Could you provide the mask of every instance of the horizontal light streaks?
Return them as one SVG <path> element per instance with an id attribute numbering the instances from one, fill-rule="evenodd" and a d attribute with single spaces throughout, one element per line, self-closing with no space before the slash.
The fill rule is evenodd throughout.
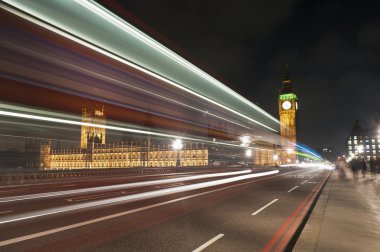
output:
<path id="1" fill-rule="evenodd" d="M 0 219 L 0 224 L 2 224 L 24 220 L 35 218 L 82 209 L 86 209 L 101 206 L 120 203 L 134 202 L 135 201 L 144 200 L 168 195 L 178 193 L 194 190 L 236 182 L 253 178 L 271 175 L 279 173 L 279 170 L 271 171 L 253 174 L 244 175 L 212 181 L 199 183 L 171 188 L 163 189 L 159 190 L 140 193 L 95 201 L 86 203 L 81 203 L 73 205 L 53 208 L 52 209 L 35 211 L 28 213 L 22 214 L 1 218 Z"/>
<path id="2" fill-rule="evenodd" d="M 21 52 L 26 55 L 36 57 L 34 58 L 45 60 L 46 62 L 53 63 L 60 66 L 74 71 L 78 73 L 85 74 L 103 81 L 107 83 L 111 83 L 123 88 L 147 95 L 149 97 L 153 97 L 158 99 L 168 104 L 172 103 L 173 104 L 201 113 L 205 113 L 205 110 L 194 105 L 189 104 L 181 100 L 181 97 L 174 97 L 166 96 L 139 86 L 138 84 L 128 82 L 123 79 L 118 78 L 109 74 L 109 75 L 99 72 L 94 69 L 88 69 L 79 63 L 77 62 L 65 60 L 59 58 L 46 55 L 46 51 L 43 50 L 37 51 L 22 45 L 17 45 L 11 41 L 0 41 L 0 45 L 2 45 L 8 48 L 16 51 Z M 250 129 L 249 125 L 246 125 L 241 122 L 227 118 L 225 114 L 224 116 L 208 111 L 207 110 L 206 114 L 219 120 L 228 122 L 229 123 L 237 125 L 246 129 Z M 80 91 L 76 91 L 80 93 L 77 95 L 81 95 Z"/>
<path id="3" fill-rule="evenodd" d="M 83 16 L 88 15 L 95 19 L 99 19 L 99 15 L 107 20 L 111 25 L 123 28 L 123 32 L 136 39 L 144 38 L 145 47 L 153 48 L 162 55 L 166 55 L 167 60 L 173 61 L 182 66 L 181 70 L 195 73 L 195 75 L 207 80 L 205 83 L 215 86 L 224 96 L 229 98 L 224 100 L 236 104 L 243 107 L 248 105 L 251 110 L 246 108 L 244 112 L 229 105 L 227 106 L 223 103 L 223 99 L 219 101 L 214 98 L 209 98 L 214 95 L 208 95 L 195 89 L 189 88 L 189 84 L 185 85 L 179 81 L 169 77 L 171 75 L 163 75 L 153 70 L 146 66 L 142 66 L 140 62 L 132 61 L 125 56 L 126 52 L 121 53 L 115 49 L 104 47 L 108 45 L 96 43 L 99 39 L 82 33 L 71 26 L 64 25 L 52 18 L 50 13 L 44 13 L 45 8 L 63 8 L 65 5 L 66 11 L 76 6 L 74 3 L 58 5 L 54 7 L 54 3 L 50 2 L 43 8 L 39 9 L 41 3 L 35 3 L 29 4 L 26 2 L 19 2 L 6 0 L 7 3 L 23 10 L 24 11 L 45 21 L 43 22 L 3 4 L 1 6 L 5 9 L 45 28 L 111 58 L 136 69 L 145 74 L 149 75 L 174 87 L 191 94 L 199 98 L 236 115 L 244 119 L 277 133 L 278 121 L 267 113 L 205 73 L 147 36 L 141 32 L 135 29 L 128 29 L 125 27 L 132 27 L 126 22 L 119 19 L 100 6 L 92 2 L 84 1 L 77 2 L 78 6 L 89 9 L 93 12 L 96 11 L 96 18 L 91 12 L 83 13 Z M 256 118 L 261 118 L 262 115 L 270 120 L 268 121 Z"/>
<path id="4" fill-rule="evenodd" d="M 100 5 L 93 1 L 86 1 L 74 0 L 79 4 L 85 7 L 99 16 L 107 20 L 120 27 L 125 31 L 131 34 L 138 39 L 149 46 L 150 46 L 163 53 L 178 63 L 184 66 L 198 75 L 207 80 L 212 84 L 221 89 L 227 92 L 231 93 L 237 98 L 241 100 L 248 105 L 254 109 L 259 111 L 264 114 L 269 118 L 276 122 L 278 121 L 272 116 L 231 89 L 227 87 L 219 81 L 206 73 L 172 51 L 146 35 L 128 23 L 117 16 Z"/>
<path id="5" fill-rule="evenodd" d="M 128 183 L 115 185 L 96 187 L 86 188 L 82 189 L 68 190 L 54 192 L 34 194 L 18 196 L 2 198 L 0 198 L 0 203 L 28 200 L 35 199 L 55 197 L 69 195 L 84 193 L 89 192 L 103 192 L 112 190 L 134 188 L 156 185 L 171 183 L 202 179 L 209 178 L 213 178 L 227 176 L 232 176 L 245 174 L 252 172 L 249 170 L 245 170 L 243 171 L 218 173 L 199 175 L 190 176 L 177 178 L 156 180 L 152 181 L 148 181 L 132 183 Z"/>
<path id="6" fill-rule="evenodd" d="M 193 137 L 183 136 L 172 134 L 156 132 L 149 130 L 131 128 L 123 125 L 125 124 L 118 123 L 119 126 L 109 125 L 112 122 L 107 121 L 108 125 L 100 124 L 83 122 L 81 121 L 80 117 L 58 113 L 46 112 L 41 110 L 26 108 L 25 109 L 29 113 L 23 113 L 17 112 L 23 110 L 23 107 L 11 105 L 0 103 L 0 116 L 7 116 L 17 118 L 55 123 L 70 125 L 76 125 L 81 126 L 81 125 L 99 128 L 104 128 L 108 130 L 146 135 L 161 137 L 172 139 L 177 139 L 177 138 L 190 141 L 208 143 L 216 145 L 222 145 L 232 147 L 241 148 L 240 143 L 234 143 L 222 141 L 211 141 L 206 139 Z M 266 150 L 258 147 L 248 147 L 254 149 L 259 149 Z M 54 115 L 53 117 L 48 115 Z M 45 116 L 46 113 L 48 116 Z"/>

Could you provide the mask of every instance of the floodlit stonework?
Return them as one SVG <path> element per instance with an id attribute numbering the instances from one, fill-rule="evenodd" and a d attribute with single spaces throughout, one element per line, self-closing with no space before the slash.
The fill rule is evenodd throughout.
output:
<path id="1" fill-rule="evenodd" d="M 177 160 L 179 160 L 181 166 L 208 166 L 208 149 L 202 144 L 195 143 L 189 144 L 185 144 L 181 150 L 173 150 L 172 146 L 168 145 L 151 145 L 149 140 L 145 146 L 130 142 L 110 143 L 106 144 L 105 137 L 106 133 L 104 128 L 82 125 L 81 130 L 81 148 L 73 149 L 53 149 L 50 142 L 45 143 L 41 145 L 40 157 L 41 163 L 40 169 L 46 170 L 55 169 L 78 169 L 115 168 L 142 167 L 172 167 L 177 166 Z M 105 124 L 105 112 L 104 107 L 95 106 L 94 108 L 84 108 L 82 112 L 82 121 L 86 123 L 97 124 Z"/>

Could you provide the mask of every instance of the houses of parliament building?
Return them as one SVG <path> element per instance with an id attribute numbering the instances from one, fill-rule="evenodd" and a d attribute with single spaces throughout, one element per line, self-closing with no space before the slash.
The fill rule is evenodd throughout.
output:
<path id="1" fill-rule="evenodd" d="M 105 125 L 106 116 L 104 106 L 99 105 L 95 105 L 91 107 L 86 107 L 82 109 L 82 114 L 81 137 L 80 148 L 74 149 L 63 149 L 53 148 L 50 142 L 45 143 L 41 145 L 40 154 L 40 169 L 44 170 L 57 169 L 75 169 L 98 168 L 117 168 L 140 167 L 171 167 L 179 165 L 182 166 L 208 166 L 208 149 L 202 144 L 195 143 L 185 144 L 181 150 L 174 150 L 171 145 L 154 145 L 150 143 L 150 138 L 147 139 L 147 143 L 141 144 L 121 142 L 117 143 L 106 143 L 106 129 L 103 127 L 95 127 L 94 124 L 101 125 Z"/>

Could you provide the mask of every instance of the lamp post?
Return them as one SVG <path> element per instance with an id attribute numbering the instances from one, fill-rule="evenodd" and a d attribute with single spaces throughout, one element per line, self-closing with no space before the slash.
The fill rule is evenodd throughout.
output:
<path id="1" fill-rule="evenodd" d="M 245 155 L 247 158 L 247 165 L 249 168 L 249 162 L 248 161 L 252 156 L 252 150 L 251 149 L 247 149 L 245 153 Z"/>
<path id="2" fill-rule="evenodd" d="M 178 139 L 174 140 L 172 144 L 172 148 L 177 151 L 177 156 L 176 165 L 177 169 L 180 165 L 180 150 L 181 150 L 183 146 L 182 141 L 181 139 Z"/>

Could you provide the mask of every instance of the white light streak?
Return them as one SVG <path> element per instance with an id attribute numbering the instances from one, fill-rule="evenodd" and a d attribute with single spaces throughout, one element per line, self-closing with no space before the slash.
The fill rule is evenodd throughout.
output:
<path id="1" fill-rule="evenodd" d="M 132 202 L 164 196 L 177 193 L 210 187 L 239 181 L 253 178 L 258 177 L 266 176 L 279 173 L 279 170 L 274 170 L 274 171 L 252 174 L 244 175 L 235 177 L 200 183 L 176 187 L 141 193 L 100 200 L 86 203 L 81 203 L 73 205 L 53 208 L 47 210 L 43 210 L 35 211 L 28 213 L 15 215 L 15 216 L 0 218 L 0 224 L 2 224 L 35 218 L 50 215 L 78 210 L 88 208 L 102 206 L 111 204 Z"/>
<path id="2" fill-rule="evenodd" d="M 211 99 L 198 93 L 191 90 L 173 81 L 159 75 L 151 71 L 137 65 L 132 62 L 128 61 L 121 57 L 113 54 L 97 46 L 91 44 L 68 33 L 58 29 L 53 26 L 36 19 L 14 9 L 10 8 L 4 4 L 0 4 L 2 8 L 12 13 L 54 32 L 75 42 L 85 46 L 104 55 L 136 69 L 155 78 L 165 82 L 173 86 L 209 102 L 250 121 L 262 126 L 274 132 L 278 132 L 278 131 L 264 124 L 245 115 Z M 5 0 L 5 2 L 11 5 L 21 9 L 36 16 L 40 14 L 28 9 L 24 6 L 20 6 L 20 3 L 12 2 L 14 1 Z M 76 2 L 91 10 L 97 12 L 101 11 L 100 9 L 96 9 L 92 3 L 85 1 L 78 1 Z M 266 112 L 260 108 L 255 105 L 251 103 L 247 100 L 248 103 L 250 103 L 252 107 L 277 123 L 279 123 L 278 120 L 271 116 Z M 54 25 L 58 25 L 53 22 L 51 23 Z M 103 11 L 109 12 L 104 9 Z M 104 12 L 102 15 L 106 15 Z M 233 92 L 237 95 L 234 91 L 230 90 Z"/>
<path id="3" fill-rule="evenodd" d="M 0 110 L 0 115 L 15 117 L 34 120 L 45 121 L 49 122 L 58 123 L 81 126 L 81 125 L 99 128 L 103 128 L 111 130 L 141 134 L 157 136 L 162 137 L 173 138 L 177 138 L 185 140 L 203 142 L 205 143 L 216 144 L 216 142 L 203 139 L 200 139 L 175 135 L 156 132 L 144 130 L 140 130 L 122 127 L 107 125 L 88 123 L 83 122 L 58 118 L 43 116 L 27 114 L 23 113 L 15 112 Z M 218 141 L 217 144 L 222 145 L 234 147 L 241 147 L 240 145 L 224 142 Z M 262 149 L 260 148 L 254 147 L 254 149 Z M 1 107 L 3 105 L 0 103 Z"/>
<path id="4" fill-rule="evenodd" d="M 244 174 L 252 172 L 249 170 L 242 170 L 244 171 L 232 172 L 219 173 L 196 175 L 190 176 L 177 178 L 157 180 L 123 184 L 106 186 L 88 188 L 69 190 L 61 191 L 44 193 L 25 195 L 9 197 L 0 198 L 0 203 L 34 199 L 56 197 L 83 193 L 92 192 L 99 192 L 110 191 L 120 189 L 135 188 L 147 186 L 157 185 L 171 183 L 181 182 L 200 179 L 221 177 L 224 176 L 232 176 Z"/>
<path id="5" fill-rule="evenodd" d="M 291 167 L 308 168 L 313 168 L 326 169 L 330 170 L 334 168 L 333 167 L 331 164 L 319 163 L 297 163 L 293 164 L 281 165 L 281 167 Z"/>
<path id="6" fill-rule="evenodd" d="M 139 92 L 147 94 L 151 96 L 154 96 L 159 98 L 179 105 L 199 112 L 204 113 L 204 110 L 171 98 L 167 97 L 137 86 L 119 80 L 99 73 L 95 71 L 89 70 L 78 65 L 72 64 L 56 58 L 50 58 L 48 59 L 58 64 L 59 64 L 74 70 L 79 70 L 88 74 L 92 76 L 96 76 L 97 78 L 112 82 L 118 85 L 124 86 L 135 90 Z M 18 51 L 22 51 L 28 55 L 32 55 L 39 58 L 47 58 L 44 54 L 38 52 L 24 47 L 8 44 L 4 42 L 3 44 L 9 47 L 12 47 Z M 228 122 L 245 128 L 249 129 L 251 128 L 240 123 L 215 114 L 207 111 L 207 115 L 223 120 Z"/>
<path id="7" fill-rule="evenodd" d="M 126 211 L 97 218 L 65 226 L 52 229 L 18 237 L 6 240 L 0 241 L 0 247 L 24 241 L 33 239 L 68 230 L 104 221 L 139 212 L 146 210 L 151 209 L 162 206 L 197 197 L 233 188 L 243 185 L 247 185 L 256 181 L 249 181 L 243 183 L 231 185 L 224 187 L 207 191 L 178 198 L 175 199 L 137 208 Z M 290 172 L 282 174 L 276 176 L 285 176 L 289 174 L 300 172 L 301 171 L 293 171 L 295 172 Z M 267 178 L 263 178 L 262 180 Z"/>
<path id="8" fill-rule="evenodd" d="M 79 4 L 83 6 L 91 11 L 97 15 L 112 23 L 141 41 L 145 44 L 151 47 L 164 54 L 173 60 L 200 76 L 214 85 L 219 88 L 231 94 L 251 107 L 260 112 L 267 117 L 274 121 L 278 123 L 278 120 L 259 107 L 252 103 L 248 100 L 231 89 L 226 86 L 222 83 L 205 72 L 195 66 L 166 47 L 162 45 L 145 34 L 131 25 L 127 22 L 105 8 L 99 4 L 93 1 L 88 1 L 74 0 Z"/>

